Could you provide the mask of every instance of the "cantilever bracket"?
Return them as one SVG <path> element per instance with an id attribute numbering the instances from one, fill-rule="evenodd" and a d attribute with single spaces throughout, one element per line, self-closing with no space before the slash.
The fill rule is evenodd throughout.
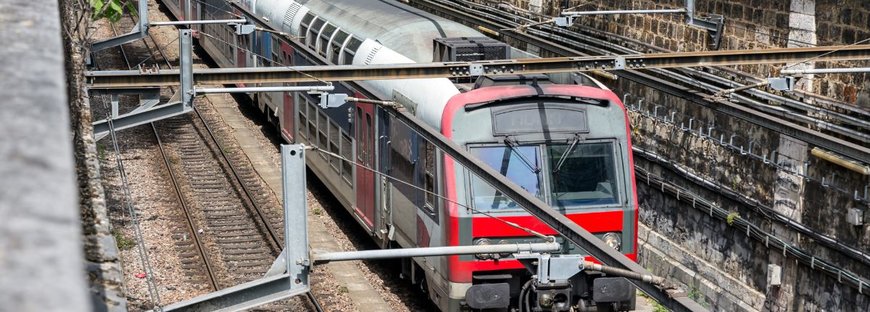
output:
<path id="1" fill-rule="evenodd" d="M 705 28 L 708 32 L 712 41 L 707 47 L 711 50 L 718 50 L 720 46 L 724 25 L 724 16 L 721 15 L 711 14 L 707 16 L 695 16 L 695 0 L 686 0 L 687 22 L 690 25 L 698 27 Z"/>

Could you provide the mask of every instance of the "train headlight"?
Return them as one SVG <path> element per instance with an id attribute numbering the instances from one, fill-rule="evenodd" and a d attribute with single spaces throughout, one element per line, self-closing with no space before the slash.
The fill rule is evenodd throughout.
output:
<path id="1" fill-rule="evenodd" d="M 480 238 L 473 241 L 473 245 L 477 246 L 481 246 L 490 245 L 491 243 L 489 239 L 485 238 Z M 488 260 L 493 258 L 491 254 L 487 253 L 483 253 L 479 254 L 475 254 L 475 257 L 480 260 Z"/>
<path id="2" fill-rule="evenodd" d="M 606 244 L 613 248 L 617 250 L 620 250 L 621 246 L 621 238 L 619 234 L 620 233 L 613 232 L 609 232 L 605 234 L 604 235 L 602 239 Z"/>

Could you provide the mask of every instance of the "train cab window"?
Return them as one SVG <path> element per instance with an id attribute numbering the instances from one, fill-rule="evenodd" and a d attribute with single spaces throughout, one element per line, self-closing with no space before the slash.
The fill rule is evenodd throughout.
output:
<path id="1" fill-rule="evenodd" d="M 519 145 L 499 145 L 497 146 L 479 146 L 471 147 L 470 152 L 479 159 L 527 191 L 545 201 L 542 191 L 541 168 L 541 145 L 531 145 L 527 146 Z M 473 204 L 476 209 L 483 210 L 510 209 L 517 208 L 516 203 L 477 176 L 473 176 L 471 181 Z"/>
<path id="2" fill-rule="evenodd" d="M 599 143 L 547 145 L 549 165 L 552 173 L 550 178 L 551 192 L 550 197 L 551 205 L 558 207 L 564 207 L 617 204 L 619 198 L 616 171 L 616 163 L 613 144 L 608 142 L 599 142 Z"/>

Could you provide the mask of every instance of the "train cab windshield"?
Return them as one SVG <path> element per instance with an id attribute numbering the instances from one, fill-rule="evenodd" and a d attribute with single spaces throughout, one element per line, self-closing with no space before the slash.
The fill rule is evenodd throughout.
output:
<path id="1" fill-rule="evenodd" d="M 562 209 L 596 207 L 618 204 L 619 200 L 619 191 L 617 179 L 616 158 L 612 142 L 575 143 L 554 143 L 523 145 L 507 142 L 502 145 L 479 145 L 470 147 L 470 152 L 488 165 L 530 193 L 553 207 Z M 519 209 L 515 203 L 482 180 L 475 176 L 470 180 L 474 209 L 489 210 Z"/>

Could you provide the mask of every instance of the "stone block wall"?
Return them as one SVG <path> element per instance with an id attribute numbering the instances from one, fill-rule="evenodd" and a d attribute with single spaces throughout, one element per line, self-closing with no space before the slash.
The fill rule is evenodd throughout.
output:
<path id="1" fill-rule="evenodd" d="M 712 14 L 723 15 L 726 22 L 719 49 L 746 49 L 851 44 L 870 38 L 870 2 L 859 0 L 818 0 L 767 1 L 761 0 L 696 0 L 696 15 L 703 16 Z M 686 16 L 679 14 L 653 15 L 624 14 L 605 16 L 587 16 L 576 20 L 579 24 L 610 32 L 652 44 L 659 48 L 678 52 L 706 50 L 711 41 L 706 30 L 686 24 Z M 823 79 L 814 79 L 810 88 L 823 95 L 863 107 L 870 107 L 870 80 L 868 74 L 853 74 L 849 75 L 829 75 Z M 685 7 L 685 1 L 675 0 L 660 1 L 644 0 L 591 1 L 585 0 L 556 1 L 543 0 L 541 12 L 546 15 L 557 15 L 565 8 L 578 11 L 629 9 L 669 9 Z M 757 77 L 777 76 L 782 66 L 762 65 L 737 66 L 738 69 Z M 870 68 L 870 62 L 820 62 L 813 65 L 820 68 L 860 66 Z M 519 8 L 530 9 L 535 7 L 537 1 L 518 0 L 511 2 Z"/>
<path id="2" fill-rule="evenodd" d="M 851 44 L 870 39 L 870 2 L 861 0 L 833 1 L 835 0 L 813 1 L 806 0 L 802 2 L 815 2 L 815 18 L 817 27 L 818 45 L 832 45 Z M 816 79 L 815 86 L 817 91 L 830 97 L 854 104 L 865 109 L 870 109 L 870 75 L 866 74 L 829 75 L 824 79 Z M 820 68 L 831 67 L 870 67 L 870 61 L 845 63 L 841 62 L 830 64 L 821 63 L 816 66 Z"/>

